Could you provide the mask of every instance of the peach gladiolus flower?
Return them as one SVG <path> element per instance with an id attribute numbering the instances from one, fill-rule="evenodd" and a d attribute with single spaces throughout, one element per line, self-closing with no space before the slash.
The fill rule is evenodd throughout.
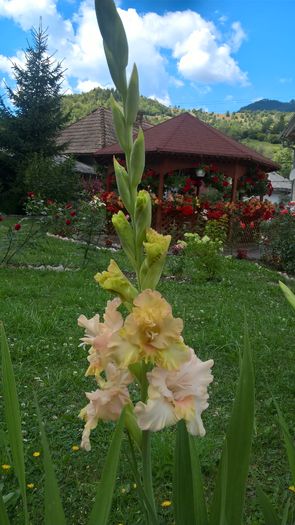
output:
<path id="1" fill-rule="evenodd" d="M 94 392 L 86 393 L 86 396 L 90 401 L 87 406 L 82 409 L 79 415 L 80 418 L 86 421 L 82 437 L 81 447 L 88 451 L 91 449 L 90 442 L 90 433 L 92 429 L 96 428 L 99 419 L 106 421 L 114 421 L 118 419 L 124 406 L 131 403 L 127 386 L 131 383 L 133 379 L 131 373 L 127 370 L 119 370 L 114 364 L 109 363 L 106 368 L 106 381 L 99 377 L 98 380 L 99 389 Z"/>
<path id="2" fill-rule="evenodd" d="M 117 310 L 121 303 L 120 298 L 116 298 L 107 302 L 107 306 L 104 315 L 104 323 L 100 322 L 100 316 L 97 314 L 89 320 L 82 314 L 78 319 L 78 325 L 85 328 L 85 336 L 80 340 L 84 343 L 91 346 L 89 353 L 88 360 L 90 364 L 86 373 L 86 375 L 98 375 L 106 366 L 111 359 L 111 352 L 108 346 L 111 336 L 119 330 L 123 325 L 123 319 L 121 314 Z"/>
<path id="3" fill-rule="evenodd" d="M 148 430 L 157 431 L 174 424 L 183 418 L 186 422 L 187 430 L 193 435 L 198 435 L 203 436 L 205 431 L 201 417 L 202 412 L 208 407 L 208 394 L 207 389 L 213 378 L 210 368 L 214 365 L 213 360 L 202 362 L 195 354 L 193 349 L 189 349 L 191 359 L 180 366 L 179 370 L 171 371 L 156 367 L 147 375 L 149 383 L 147 404 L 140 402 L 136 404 L 135 411 L 139 427 L 143 430 Z"/>
<path id="4" fill-rule="evenodd" d="M 147 362 L 155 363 L 163 368 L 170 370 L 178 369 L 180 365 L 189 359 L 189 348 L 184 344 L 181 334 L 183 327 L 183 321 L 179 318 L 174 318 L 172 314 L 172 309 L 168 302 L 163 298 L 159 292 L 148 289 L 142 292 L 134 299 L 132 312 L 126 318 L 123 328 L 116 333 L 111 339 L 109 347 L 111 347 L 118 366 L 125 368 L 131 364 L 143 360 Z"/>

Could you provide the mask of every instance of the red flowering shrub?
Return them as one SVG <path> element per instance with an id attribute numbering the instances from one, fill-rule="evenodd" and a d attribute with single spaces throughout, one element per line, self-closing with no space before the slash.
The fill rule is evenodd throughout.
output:
<path id="1" fill-rule="evenodd" d="M 239 193 L 249 197 L 254 196 L 260 196 L 271 195 L 273 190 L 272 185 L 270 181 L 268 181 L 268 177 L 266 173 L 256 168 L 251 168 L 248 172 L 239 179 L 237 188 Z"/>

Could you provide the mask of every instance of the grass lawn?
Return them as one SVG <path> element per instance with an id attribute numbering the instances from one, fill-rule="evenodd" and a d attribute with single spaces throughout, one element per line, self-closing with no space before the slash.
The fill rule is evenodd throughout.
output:
<path id="1" fill-rule="evenodd" d="M 35 390 L 41 406 L 69 524 L 84 525 L 95 494 L 95 482 L 99 479 L 110 438 L 111 424 L 101 423 L 92 436 L 92 452 L 72 451 L 72 446 L 80 443 L 82 423 L 76 415 L 86 403 L 84 391 L 95 390 L 94 379 L 83 377 L 87 364 L 85 350 L 77 345 L 83 331 L 77 327 L 77 318 L 82 312 L 88 317 L 103 311 L 108 295 L 94 282 L 93 273 L 106 268 L 111 254 L 123 268 L 128 269 L 121 253 L 93 250 L 85 270 L 77 270 L 82 260 L 83 252 L 82 247 L 52 239 L 41 239 L 25 252 L 17 255 L 11 266 L 0 268 L 0 317 L 4 322 L 9 340 L 20 397 L 26 454 L 27 482 L 35 485 L 28 493 L 32 525 L 41 524 L 43 484 L 42 457 L 33 457 L 33 452 L 41 450 L 33 394 Z M 278 274 L 249 262 L 226 259 L 222 282 L 191 284 L 187 282 L 163 281 L 159 289 L 173 305 L 173 314 L 185 319 L 185 341 L 195 349 L 202 360 L 214 358 L 214 381 L 210 389 L 210 406 L 204 414 L 204 421 L 207 434 L 199 443 L 203 472 L 206 481 L 207 493 L 211 492 L 223 438 L 233 401 L 238 370 L 239 355 L 243 344 L 243 329 L 245 312 L 247 317 L 254 356 L 256 379 L 256 416 L 255 433 L 244 523 L 254 525 L 262 522 L 255 498 L 255 484 L 257 479 L 281 509 L 291 481 L 271 398 L 271 391 L 279 403 L 291 429 L 295 424 L 294 401 L 295 388 L 294 373 L 294 314 L 278 287 Z M 171 486 L 173 451 L 175 432 L 173 428 L 153 435 L 155 492 L 163 524 L 173 525 L 173 509 L 159 507 L 162 500 L 171 499 Z M 127 443 L 124 443 L 110 525 L 134 525 L 142 522 L 127 454 Z M 66 272 L 17 268 L 25 263 L 58 265 L 62 264 L 70 269 Z M 1 475 L 5 494 L 16 486 L 13 469 Z M 1 463 L 12 463 L 7 449 L 0 452 Z M 14 525 L 23 525 L 21 517 L 17 518 L 15 506 L 11 511 Z"/>

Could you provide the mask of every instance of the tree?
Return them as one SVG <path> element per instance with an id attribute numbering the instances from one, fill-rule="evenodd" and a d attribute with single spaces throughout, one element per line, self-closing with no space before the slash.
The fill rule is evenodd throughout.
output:
<path id="1" fill-rule="evenodd" d="M 14 62 L 13 67 L 14 77 L 16 81 L 16 90 L 7 86 L 7 94 L 13 109 L 11 110 L 2 104 L 0 133 L 1 143 L 8 152 L 12 153 L 17 161 L 23 161 L 28 159 L 35 153 L 50 157 L 62 151 L 63 147 L 56 144 L 56 136 L 64 126 L 66 119 L 61 110 L 61 101 L 62 97 L 61 88 L 64 73 L 61 63 L 54 60 L 53 56 L 48 55 L 48 36 L 40 23 L 38 30 L 32 29 L 32 44 L 29 44 L 25 54 L 25 66 L 21 67 Z"/>

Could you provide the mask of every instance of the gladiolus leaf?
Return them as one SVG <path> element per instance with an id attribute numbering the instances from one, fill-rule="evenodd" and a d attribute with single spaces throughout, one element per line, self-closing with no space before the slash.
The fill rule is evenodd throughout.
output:
<path id="1" fill-rule="evenodd" d="M 184 421 L 180 421 L 177 425 L 174 470 L 173 498 L 174 504 L 175 521 L 176 525 L 208 525 L 207 514 L 200 469 L 199 459 L 194 438 L 188 434 Z"/>
<path id="2" fill-rule="evenodd" d="M 279 283 L 280 287 L 284 294 L 286 298 L 293 308 L 295 309 L 295 296 L 291 290 L 283 283 L 280 280 Z"/>
<path id="3" fill-rule="evenodd" d="M 5 507 L 2 495 L 1 496 L 1 492 L 0 495 L 0 521 L 1 525 L 10 525 L 10 523 Z"/>
<path id="4" fill-rule="evenodd" d="M 22 438 L 21 419 L 19 404 L 14 373 L 3 324 L 0 322 L 1 353 L 2 365 L 3 391 L 5 414 L 6 421 L 8 432 L 9 442 L 13 459 L 13 463 L 18 480 L 23 502 L 24 510 L 25 524 L 28 524 L 29 520 L 28 516 L 26 492 L 25 470 L 23 444 Z"/>
<path id="5" fill-rule="evenodd" d="M 66 525 L 66 522 L 63 509 L 53 464 L 43 423 L 38 402 L 36 396 L 35 397 L 36 406 L 43 451 L 43 462 L 45 474 L 45 496 L 44 500 L 45 512 L 45 525 L 52 525 L 53 523 L 59 525 Z"/>
<path id="6" fill-rule="evenodd" d="M 123 410 L 117 425 L 110 445 L 100 481 L 98 484 L 95 502 L 89 520 L 88 525 L 108 525 L 109 521 L 109 513 L 110 513 L 117 471 L 125 421 L 125 410 Z"/>
<path id="7" fill-rule="evenodd" d="M 225 517 L 226 523 L 238 525 L 242 524 L 242 518 L 246 485 L 249 467 L 254 421 L 254 375 L 251 350 L 250 347 L 247 326 L 245 326 L 244 349 L 240 367 L 240 375 L 236 395 L 229 425 L 226 436 L 226 443 L 223 450 L 217 477 L 211 512 L 210 525 L 220 525 L 220 517 L 222 513 L 222 497 L 224 487 L 220 487 L 226 482 L 226 492 Z M 227 455 L 227 472 L 226 479 L 224 482 L 224 467 L 225 455 Z"/>
<path id="8" fill-rule="evenodd" d="M 277 514 L 276 513 L 270 500 L 268 497 L 261 488 L 260 486 L 257 486 L 257 496 L 258 502 L 264 517 L 265 525 L 281 525 L 281 521 Z"/>
<path id="9" fill-rule="evenodd" d="M 292 479 L 293 484 L 295 484 L 295 449 L 293 441 L 289 431 L 288 426 L 284 418 L 276 401 L 274 400 L 279 419 L 279 423 L 283 434 L 289 465 L 291 471 Z"/>

